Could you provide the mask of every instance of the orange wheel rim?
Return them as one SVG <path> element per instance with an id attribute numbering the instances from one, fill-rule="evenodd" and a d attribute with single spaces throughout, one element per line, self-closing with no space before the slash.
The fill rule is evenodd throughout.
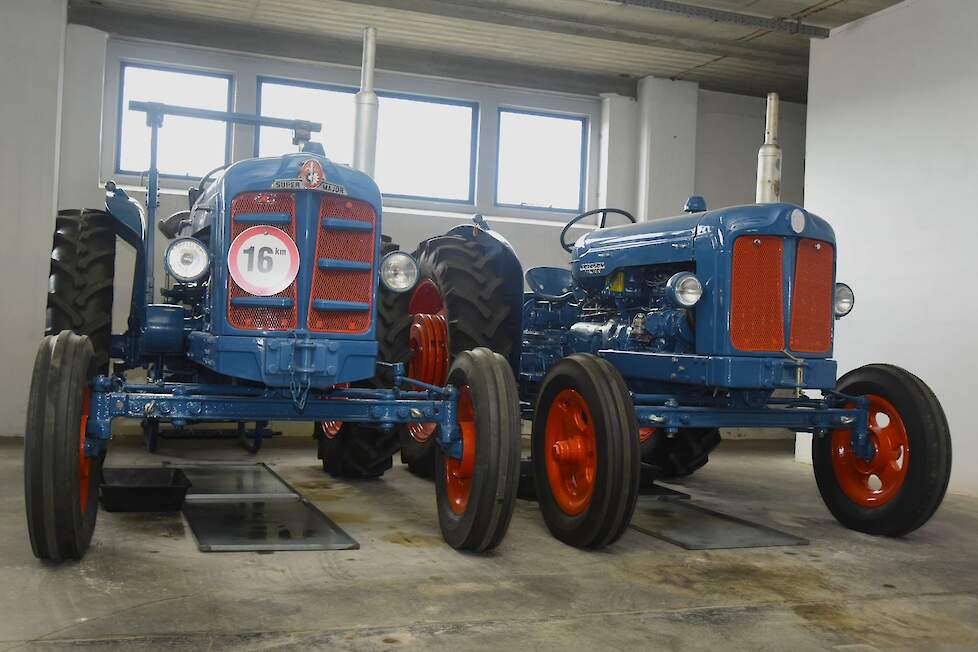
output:
<path id="1" fill-rule="evenodd" d="M 84 515 L 87 509 L 87 505 L 89 497 L 89 491 L 92 468 L 92 459 L 86 455 L 85 445 L 86 439 L 87 425 L 90 413 L 91 397 L 91 389 L 86 387 L 84 391 L 82 401 L 79 434 L 79 496 L 81 511 Z"/>
<path id="2" fill-rule="evenodd" d="M 458 516 L 464 514 L 469 498 L 474 473 L 476 449 L 476 428 L 474 411 L 468 386 L 464 385 L 459 388 L 457 419 L 462 440 L 462 459 L 457 459 L 444 455 L 445 489 L 451 511 Z"/>
<path id="3" fill-rule="evenodd" d="M 904 423 L 899 413 L 890 402 L 876 395 L 866 395 L 869 402 L 869 436 L 876 452 L 870 460 L 864 460 L 856 455 L 852 449 L 851 432 L 845 429 L 834 430 L 831 435 L 833 469 L 840 488 L 847 497 L 858 505 L 869 508 L 879 507 L 891 501 L 899 492 L 906 478 L 909 460 L 909 441 Z"/>
<path id="4" fill-rule="evenodd" d="M 544 449 L 548 482 L 557 505 L 566 515 L 575 516 L 587 509 L 593 496 L 597 465 L 596 437 L 594 424 L 587 403 L 579 392 L 569 388 L 560 391 L 550 405 L 546 423 Z"/>
<path id="5" fill-rule="evenodd" d="M 448 330 L 446 318 L 441 314 L 416 314 L 413 318 L 409 333 L 409 346 L 412 352 L 407 367 L 407 375 L 411 378 L 441 387 L 446 384 L 449 366 Z M 410 423 L 407 430 L 413 438 L 420 443 L 426 442 L 436 430 L 436 423 Z"/>
<path id="6" fill-rule="evenodd" d="M 330 420 L 321 422 L 324 436 L 329 439 L 333 439 L 338 435 L 344 424 L 344 421 L 338 420 Z M 350 384 L 346 382 L 334 385 L 334 389 L 338 389 L 349 388 Z"/>
<path id="7" fill-rule="evenodd" d="M 339 433 L 344 423 L 343 421 L 332 420 L 322 422 L 322 426 L 325 438 L 334 439 Z"/>
<path id="8" fill-rule="evenodd" d="M 409 314 L 445 314 L 444 302 L 441 293 L 437 286 L 431 279 L 425 278 L 420 281 L 415 288 L 409 301 L 408 310 Z"/>
<path id="9" fill-rule="evenodd" d="M 639 438 L 641 443 L 644 443 L 651 439 L 655 433 L 657 429 L 650 427 L 639 427 Z"/>

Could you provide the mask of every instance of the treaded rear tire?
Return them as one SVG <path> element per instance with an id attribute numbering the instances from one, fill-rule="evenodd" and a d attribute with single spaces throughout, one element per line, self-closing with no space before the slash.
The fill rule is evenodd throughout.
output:
<path id="1" fill-rule="evenodd" d="M 26 513 L 33 554 L 40 559 L 60 562 L 69 559 L 81 559 L 89 547 L 98 512 L 98 489 L 101 478 L 102 458 L 91 459 L 87 481 L 82 474 L 83 460 L 80 438 L 85 392 L 95 372 L 93 348 L 89 339 L 66 330 L 55 336 L 45 336 L 38 350 L 31 383 L 24 443 L 24 480 Z"/>
<path id="2" fill-rule="evenodd" d="M 541 384 L 533 420 L 532 453 L 536 494 L 547 527 L 556 538 L 572 546 L 597 549 L 615 542 L 625 531 L 633 515 L 639 490 L 640 462 L 638 428 L 630 393 L 620 373 L 607 361 L 591 354 L 582 353 L 563 358 L 552 367 Z M 591 414 L 596 446 L 596 467 L 593 493 L 583 511 L 572 516 L 559 507 L 549 480 L 547 458 L 549 451 L 545 450 L 547 423 L 551 406 L 561 391 L 571 388 L 583 397 Z"/>
<path id="3" fill-rule="evenodd" d="M 65 329 L 90 337 L 93 348 L 97 373 L 108 374 L 111 337 L 116 236 L 111 215 L 103 211 L 88 209 L 59 211 L 56 218 L 51 254 L 45 335 L 57 335 Z"/>
<path id="4" fill-rule="evenodd" d="M 318 454 L 325 472 L 335 477 L 363 479 L 378 478 L 392 467 L 392 457 L 399 447 L 397 435 L 393 430 L 386 431 L 358 423 L 345 423 L 335 437 L 326 437 L 321 423 L 315 423 L 314 428 L 314 435 L 318 443 Z"/>
<path id="5" fill-rule="evenodd" d="M 468 386 L 474 417 L 474 456 L 472 476 L 463 511 L 459 514 L 452 510 L 446 472 L 446 457 L 440 446 L 435 443 L 435 486 L 439 523 L 445 541 L 454 548 L 476 552 L 488 551 L 498 546 L 507 532 L 514 510 L 520 473 L 520 446 L 521 442 L 518 392 L 511 368 L 505 358 L 485 348 L 478 348 L 458 354 L 449 372 L 448 383 L 456 387 Z M 467 453 L 463 447 L 463 459 Z"/>
<path id="6" fill-rule="evenodd" d="M 669 439 L 661 429 L 656 431 L 649 440 L 642 445 L 642 461 L 652 467 L 655 476 L 664 479 L 688 477 L 709 461 L 709 454 L 721 443 L 720 429 L 710 428 L 683 428 L 673 437 Z"/>
<path id="7" fill-rule="evenodd" d="M 821 497 L 833 516 L 845 527 L 872 535 L 903 536 L 921 527 L 934 515 L 943 500 L 949 481 L 952 458 L 951 437 L 945 414 L 935 394 L 920 378 L 897 366 L 886 364 L 869 364 L 849 372 L 837 382 L 837 391 L 851 396 L 876 395 L 890 402 L 897 411 L 906 428 L 909 451 L 906 474 L 897 494 L 886 503 L 872 507 L 864 507 L 850 499 L 843 490 L 833 468 L 832 433 L 813 437 L 812 448 L 814 473 Z"/>
<path id="8" fill-rule="evenodd" d="M 502 326 L 510 316 L 512 308 L 505 300 L 503 279 L 495 273 L 494 262 L 482 244 L 454 235 L 444 235 L 421 242 L 415 253 L 420 269 L 419 283 L 429 278 L 437 287 L 443 300 L 449 331 L 449 360 L 450 364 L 463 351 L 484 347 L 507 358 L 514 346 L 519 346 Z M 379 338 L 382 360 L 406 362 L 411 353 L 408 343 L 411 318 L 408 308 L 412 291 L 398 295 L 382 289 L 383 334 Z M 399 427 L 402 460 L 413 473 L 424 476 L 432 474 L 435 446 L 432 437 L 421 443 L 411 435 L 407 428 Z"/>

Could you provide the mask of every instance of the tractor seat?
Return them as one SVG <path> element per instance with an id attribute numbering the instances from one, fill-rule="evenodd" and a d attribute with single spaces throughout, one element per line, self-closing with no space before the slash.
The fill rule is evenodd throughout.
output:
<path id="1" fill-rule="evenodd" d="M 573 297 L 573 292 L 575 284 L 574 279 L 570 271 L 566 268 L 548 267 L 534 267 L 526 271 L 525 280 L 536 297 L 542 300 L 554 302 L 561 302 L 566 301 Z"/>

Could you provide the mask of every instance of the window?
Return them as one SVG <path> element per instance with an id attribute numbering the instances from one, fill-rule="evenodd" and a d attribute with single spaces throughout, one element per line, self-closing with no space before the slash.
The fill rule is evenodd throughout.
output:
<path id="1" fill-rule="evenodd" d="M 328 158 L 335 162 L 350 165 L 353 161 L 354 126 L 355 122 L 355 89 L 333 88 L 295 82 L 277 81 L 260 78 L 258 91 L 259 113 L 263 116 L 287 119 L 299 119 L 320 123 L 323 131 L 313 134 L 312 139 L 323 144 Z M 261 127 L 257 136 L 257 155 L 263 157 L 280 155 L 297 151 L 297 146 L 292 143 L 293 132 L 288 129 Z"/>
<path id="2" fill-rule="evenodd" d="M 379 99 L 375 179 L 384 196 L 404 198 L 466 203 L 474 203 L 475 151 L 477 120 L 475 103 L 410 96 L 390 93 L 378 93 Z M 323 143 L 328 158 L 337 163 L 352 164 L 355 126 L 355 89 L 281 80 L 259 79 L 259 112 L 262 116 L 303 119 L 321 123 L 324 131 L 312 137 Z M 289 130 L 261 127 L 256 148 L 258 156 L 274 156 L 296 151 Z"/>
<path id="3" fill-rule="evenodd" d="M 499 118 L 496 193 L 496 204 L 501 206 L 568 211 L 583 211 L 585 174 L 587 118 L 566 116 L 510 109 L 500 109 Z"/>
<path id="4" fill-rule="evenodd" d="M 474 202 L 475 152 L 477 121 L 475 104 L 427 99 L 417 99 L 404 96 L 384 94 L 380 96 L 376 164 L 376 180 L 382 192 L 387 195 L 469 203 Z"/>
<path id="5" fill-rule="evenodd" d="M 162 67 L 122 63 L 116 172 L 138 175 L 145 173 L 149 166 L 150 128 L 146 126 L 146 113 L 128 110 L 130 100 L 159 102 L 173 105 L 222 111 L 231 110 L 231 76 L 222 74 L 186 71 Z M 159 136 L 157 161 L 161 176 L 198 178 L 214 168 L 227 163 L 230 159 L 230 130 L 227 122 L 177 116 L 165 116 Z"/>

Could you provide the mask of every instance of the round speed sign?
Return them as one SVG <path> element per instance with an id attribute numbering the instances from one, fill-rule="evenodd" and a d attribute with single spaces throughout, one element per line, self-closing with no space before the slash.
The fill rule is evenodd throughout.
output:
<path id="1" fill-rule="evenodd" d="M 228 266 L 230 275 L 237 284 L 248 293 L 259 296 L 271 296 L 283 291 L 290 286 L 296 277 L 299 265 L 299 254 L 294 241 L 283 231 L 275 227 L 259 225 L 247 228 L 234 239 L 228 252 Z"/>

